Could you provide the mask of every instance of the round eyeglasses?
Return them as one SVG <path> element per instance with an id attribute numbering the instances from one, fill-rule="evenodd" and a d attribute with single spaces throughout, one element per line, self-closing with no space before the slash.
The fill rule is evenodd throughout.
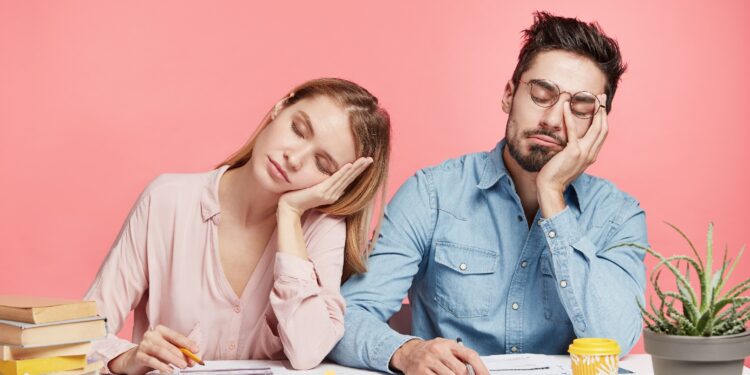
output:
<path id="1" fill-rule="evenodd" d="M 529 91 L 532 101 L 539 106 L 545 108 L 549 108 L 555 105 L 558 101 L 561 94 L 566 93 L 570 95 L 570 102 L 572 114 L 581 119 L 590 119 L 594 117 L 600 108 L 605 107 L 599 100 L 597 96 L 587 91 L 582 91 L 572 94 L 565 91 L 561 91 L 556 83 L 546 79 L 533 79 L 529 81 L 521 81 L 529 86 Z"/>

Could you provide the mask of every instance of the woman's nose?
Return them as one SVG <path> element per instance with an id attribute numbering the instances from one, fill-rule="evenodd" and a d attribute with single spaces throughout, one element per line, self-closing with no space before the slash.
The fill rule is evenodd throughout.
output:
<path id="1" fill-rule="evenodd" d="M 302 166 L 306 156 L 312 152 L 312 147 L 306 145 L 288 149 L 284 152 L 284 159 L 287 164 L 289 169 L 295 171 L 299 170 Z"/>

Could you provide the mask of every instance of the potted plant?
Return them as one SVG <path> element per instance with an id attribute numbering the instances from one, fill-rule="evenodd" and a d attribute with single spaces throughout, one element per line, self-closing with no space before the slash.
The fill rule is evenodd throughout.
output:
<path id="1" fill-rule="evenodd" d="M 725 248 L 722 261 L 714 271 L 713 223 L 709 224 L 704 260 L 690 240 L 677 226 L 667 223 L 686 240 L 694 256 L 676 255 L 666 257 L 650 248 L 633 243 L 618 246 L 633 246 L 642 249 L 659 260 L 651 271 L 650 280 L 659 301 L 658 308 L 650 298 L 648 309 L 637 301 L 645 324 L 644 333 L 644 348 L 651 355 L 655 375 L 707 375 L 742 375 L 744 358 L 750 355 L 750 331 L 744 326 L 750 319 L 750 296 L 744 295 L 750 288 L 750 277 L 730 288 L 726 284 L 744 252 L 744 245 L 733 262 L 727 259 L 727 248 Z M 674 276 L 677 291 L 663 290 L 659 284 L 659 279 L 665 269 Z M 697 290 L 693 282 L 693 275 L 697 281 Z"/>

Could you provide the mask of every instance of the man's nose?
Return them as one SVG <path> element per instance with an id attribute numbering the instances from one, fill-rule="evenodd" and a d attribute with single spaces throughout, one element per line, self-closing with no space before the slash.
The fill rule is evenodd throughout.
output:
<path id="1" fill-rule="evenodd" d="M 542 126 L 548 128 L 553 131 L 560 131 L 564 130 L 564 108 L 567 98 L 561 96 L 557 102 L 552 107 L 546 108 L 540 122 Z"/>

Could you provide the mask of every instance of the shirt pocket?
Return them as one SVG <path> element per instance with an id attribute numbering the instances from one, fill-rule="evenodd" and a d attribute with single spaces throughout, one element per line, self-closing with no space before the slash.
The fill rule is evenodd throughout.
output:
<path id="1" fill-rule="evenodd" d="M 559 287 L 553 272 L 550 256 L 545 251 L 540 258 L 540 268 L 542 276 L 542 282 L 543 286 L 542 295 L 544 311 L 544 315 L 547 320 L 558 322 L 565 322 L 570 323 L 570 319 L 559 297 L 557 288 Z"/>
<path id="2" fill-rule="evenodd" d="M 436 292 L 435 299 L 438 304 L 457 318 L 476 317 L 488 316 L 494 281 L 493 274 L 497 271 L 499 255 L 497 251 L 488 250 L 475 247 L 445 242 L 437 242 L 435 249 L 436 277 Z"/>

